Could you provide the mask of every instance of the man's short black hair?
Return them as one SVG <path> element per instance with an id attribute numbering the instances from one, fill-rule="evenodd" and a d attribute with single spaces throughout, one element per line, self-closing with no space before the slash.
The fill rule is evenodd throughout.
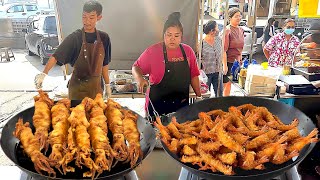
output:
<path id="1" fill-rule="evenodd" d="M 97 2 L 99 1 L 94 0 L 90 0 L 86 2 L 85 3 L 83 7 L 83 12 L 85 12 L 89 13 L 95 11 L 96 11 L 96 12 L 98 16 L 101 15 L 102 11 L 102 7 L 101 3 Z"/>

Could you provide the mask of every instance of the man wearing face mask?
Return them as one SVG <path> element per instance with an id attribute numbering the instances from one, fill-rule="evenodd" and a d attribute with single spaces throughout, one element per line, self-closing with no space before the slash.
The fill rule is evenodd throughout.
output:
<path id="1" fill-rule="evenodd" d="M 293 33 L 295 30 L 295 21 L 292 19 L 286 19 L 284 22 L 283 28 L 283 32 L 279 33 L 276 35 L 270 38 L 270 39 L 265 46 L 264 45 L 263 51 L 268 61 L 269 66 L 274 67 L 282 66 L 287 65 L 291 65 L 300 42 L 298 37 L 294 36 Z"/>
<path id="2" fill-rule="evenodd" d="M 95 98 L 97 93 L 103 93 L 103 87 L 102 76 L 105 83 L 105 96 L 110 97 L 111 91 L 109 81 L 108 67 L 111 57 L 111 46 L 110 39 L 107 33 L 96 30 L 96 24 L 102 17 L 102 6 L 98 1 L 90 0 L 85 3 L 83 7 L 82 20 L 83 28 L 79 29 L 67 36 L 49 60 L 42 73 L 38 74 L 35 78 L 35 84 L 37 88 L 41 88 L 43 80 L 47 75 L 49 71 L 56 63 L 60 64 L 69 64 L 74 68 L 71 79 L 68 84 L 68 95 L 70 100 L 81 100 L 85 97 Z"/>

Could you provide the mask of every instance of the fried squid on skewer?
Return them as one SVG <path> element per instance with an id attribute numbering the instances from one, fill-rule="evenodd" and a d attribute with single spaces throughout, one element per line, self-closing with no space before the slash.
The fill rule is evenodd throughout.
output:
<path id="1" fill-rule="evenodd" d="M 112 149 L 110 145 L 109 140 L 107 136 L 108 132 L 107 122 L 107 118 L 105 117 L 103 109 L 97 104 L 94 104 L 93 108 L 91 109 L 90 116 L 90 122 L 89 120 L 90 125 L 88 131 L 90 135 L 90 138 L 93 150 L 95 154 L 95 163 L 98 168 L 97 171 L 98 172 L 97 176 L 99 176 L 102 172 L 106 170 L 110 171 L 112 164 L 113 160 Z"/>
<path id="2" fill-rule="evenodd" d="M 107 123 L 109 128 L 112 133 L 113 137 L 112 147 L 114 152 L 115 159 L 119 161 L 123 161 L 127 160 L 128 156 L 128 149 L 125 143 L 124 133 L 123 122 L 123 115 L 120 110 L 121 108 L 120 104 L 110 99 L 107 102 L 106 117 L 107 115 Z"/>
<path id="3" fill-rule="evenodd" d="M 23 119 L 21 117 L 16 124 L 16 127 L 14 133 L 13 131 L 13 135 L 19 139 L 21 143 L 25 153 L 30 157 L 32 162 L 34 163 L 34 167 L 35 169 L 39 174 L 43 174 L 43 172 L 47 172 L 50 176 L 55 177 L 56 174 L 54 170 L 50 167 L 49 160 L 49 159 L 40 152 L 40 144 L 38 140 L 33 134 L 28 122 L 27 121 L 24 125 L 23 123 Z"/>
<path id="4" fill-rule="evenodd" d="M 90 136 L 87 130 L 90 125 L 86 117 L 86 111 L 92 107 L 92 104 L 90 104 L 89 98 L 84 98 L 81 103 L 75 107 L 72 111 L 70 116 L 68 120 L 70 124 L 68 139 L 68 148 L 67 152 L 63 161 L 63 168 L 64 172 L 73 172 L 74 170 L 72 167 L 68 167 L 67 164 L 71 162 L 75 158 L 75 163 L 80 169 L 83 165 L 90 169 L 90 171 L 84 173 L 83 176 L 86 177 L 94 177 L 95 172 L 97 168 L 98 169 L 94 162 L 91 158 L 91 151 Z"/>
<path id="5" fill-rule="evenodd" d="M 130 163 L 130 164 L 132 168 L 134 167 L 139 158 L 141 158 L 142 160 L 143 154 L 140 144 L 140 134 L 138 130 L 137 125 L 138 116 L 130 111 L 128 110 L 123 110 L 124 117 L 123 121 L 124 133 L 125 138 L 128 142 L 129 146 L 128 150 L 129 152 L 129 156 L 128 160 L 132 161 Z"/>
<path id="6" fill-rule="evenodd" d="M 52 148 L 52 151 L 49 157 L 52 166 L 54 166 L 61 172 L 60 168 L 62 164 L 61 160 L 64 156 L 65 154 L 64 149 L 66 149 L 67 144 L 67 140 L 69 125 L 68 118 L 70 114 L 70 110 L 71 103 L 69 99 L 63 99 L 59 101 L 51 108 L 53 130 L 50 132 L 48 140 Z"/>
<path id="7" fill-rule="evenodd" d="M 44 92 L 41 90 L 39 90 L 39 95 L 38 95 L 34 97 L 35 105 L 35 111 L 33 117 L 33 124 L 36 130 L 35 135 L 35 137 L 39 140 L 40 144 L 40 152 L 43 148 L 44 149 L 46 153 L 47 150 L 49 145 L 47 141 L 48 137 L 48 133 L 51 125 L 51 108 L 54 104 L 53 100 L 49 98 L 48 94 Z"/>

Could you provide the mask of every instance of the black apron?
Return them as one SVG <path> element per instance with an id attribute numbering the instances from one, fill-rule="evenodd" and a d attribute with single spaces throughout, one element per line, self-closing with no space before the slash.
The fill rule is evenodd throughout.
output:
<path id="1" fill-rule="evenodd" d="M 173 62 L 168 61 L 167 51 L 165 46 L 163 43 L 163 48 L 165 67 L 165 71 L 164 76 L 160 83 L 155 85 L 151 85 L 150 88 L 149 97 L 155 109 L 159 115 L 167 114 L 175 111 L 185 106 L 189 105 L 189 88 L 191 81 L 191 77 L 190 70 L 187 58 L 184 50 L 181 44 L 179 45 L 184 59 L 183 61 Z M 154 116 L 153 109 L 149 101 L 148 108 L 150 116 Z"/>

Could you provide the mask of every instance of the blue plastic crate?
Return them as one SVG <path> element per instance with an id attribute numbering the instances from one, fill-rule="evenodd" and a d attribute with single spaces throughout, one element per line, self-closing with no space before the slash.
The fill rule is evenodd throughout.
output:
<path id="1" fill-rule="evenodd" d="M 292 106 L 294 106 L 295 99 L 293 98 L 282 98 L 278 99 L 278 101 L 289 105 Z"/>

